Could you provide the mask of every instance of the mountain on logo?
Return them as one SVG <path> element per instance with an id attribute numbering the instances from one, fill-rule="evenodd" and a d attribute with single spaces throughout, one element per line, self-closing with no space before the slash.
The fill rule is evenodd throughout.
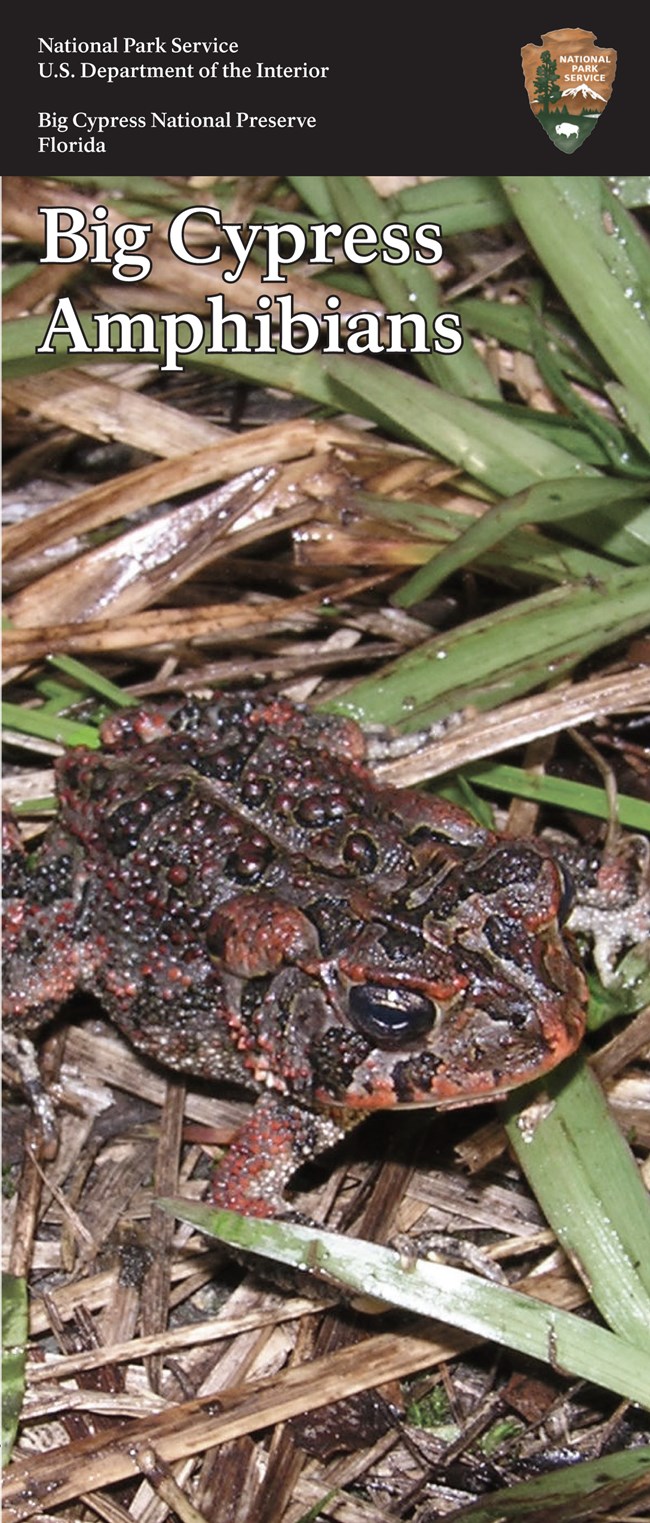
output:
<path id="1" fill-rule="evenodd" d="M 561 92 L 563 96 L 571 96 L 575 98 L 580 94 L 585 98 L 589 98 L 606 102 L 606 97 L 592 89 L 584 83 L 582 83 L 574 87 L 565 89 Z"/>

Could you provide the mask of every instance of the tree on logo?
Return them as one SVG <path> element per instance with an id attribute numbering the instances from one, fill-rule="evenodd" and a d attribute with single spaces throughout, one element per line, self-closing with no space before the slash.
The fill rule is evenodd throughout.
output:
<path id="1" fill-rule="evenodd" d="M 562 93 L 558 81 L 558 73 L 556 64 L 549 51 L 545 50 L 541 55 L 541 61 L 536 74 L 534 83 L 535 93 L 535 98 L 547 113 L 551 105 L 556 103 L 561 97 Z"/>

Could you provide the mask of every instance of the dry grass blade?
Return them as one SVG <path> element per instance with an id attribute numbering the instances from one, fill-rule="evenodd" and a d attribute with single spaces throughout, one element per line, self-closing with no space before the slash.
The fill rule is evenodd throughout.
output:
<path id="1" fill-rule="evenodd" d="M 611 714 L 644 709 L 650 702 L 650 668 L 639 669 L 559 685 L 545 692 L 504 704 L 499 708 L 476 717 L 463 718 L 445 735 L 439 736 L 410 755 L 381 764 L 379 770 L 385 779 L 398 786 L 413 786 L 434 776 L 441 776 L 482 758 L 589 721 L 601 719 Z"/>
<path id="2" fill-rule="evenodd" d="M 141 1359 L 153 1354 L 169 1354 L 183 1349 L 238 1336 L 246 1332 L 308 1316 L 315 1316 L 331 1302 L 326 1295 L 320 1299 L 293 1297 L 280 1300 L 275 1297 L 267 1307 L 257 1305 L 248 1312 L 222 1312 L 208 1322 L 194 1323 L 127 1340 L 103 1348 L 61 1356 L 42 1366 L 35 1364 L 30 1368 L 30 1387 L 34 1389 L 41 1384 L 76 1376 L 102 1366 Z M 45 1316 L 41 1327 L 37 1318 L 31 1318 L 30 1329 L 32 1335 L 48 1325 Z M 210 1278 L 214 1266 L 208 1261 L 206 1268 L 206 1279 Z"/>
<path id="3" fill-rule="evenodd" d="M 166 1219 L 158 1206 L 154 1205 L 149 1228 L 152 1256 L 143 1285 L 142 1312 L 142 1331 L 145 1336 L 166 1327 L 170 1303 L 170 1254 L 173 1236 L 172 1223 Z M 171 1079 L 167 1082 L 165 1101 L 162 1108 L 160 1132 L 156 1154 L 155 1172 L 156 1188 L 162 1192 L 169 1187 L 162 1182 L 175 1180 L 174 1189 L 177 1185 L 186 1096 L 185 1086 L 176 1079 Z M 162 1387 L 163 1363 L 159 1354 L 153 1354 L 148 1361 L 149 1381 L 154 1391 L 160 1392 Z"/>
<path id="4" fill-rule="evenodd" d="M 51 627 L 72 614 L 73 622 L 95 619 L 108 610 L 113 618 L 128 616 L 160 599 L 171 582 L 177 586 L 219 559 L 285 529 L 298 527 L 312 511 L 310 499 L 295 492 L 295 483 L 261 470 L 235 480 L 233 492 L 223 489 L 209 493 L 123 535 L 116 540 L 86 552 L 75 560 L 76 581 L 71 593 L 69 568 L 64 565 L 7 601 L 7 614 L 16 625 Z M 250 517 L 246 527 L 236 527 L 238 518 Z M 266 492 L 253 495 L 259 486 L 266 486 Z M 232 525 L 223 524 L 232 512 Z"/>
<path id="5" fill-rule="evenodd" d="M 73 535 L 80 535 L 109 524 L 114 520 L 181 493 L 185 493 L 215 481 L 226 480 L 255 468 L 267 468 L 276 462 L 299 459 L 326 448 L 332 437 L 327 428 L 303 421 L 294 423 L 270 426 L 251 435 L 218 441 L 214 445 L 136 470 L 107 482 L 103 487 L 95 487 L 24 523 L 11 526 L 6 532 L 5 547 L 7 556 L 41 551 Z"/>
<path id="6" fill-rule="evenodd" d="M 378 584 L 382 577 L 376 576 L 351 579 L 292 599 L 262 599 L 258 602 L 214 603 L 204 607 L 166 609 L 163 624 L 159 610 L 128 613 L 123 605 L 119 624 L 114 618 L 98 620 L 84 618 L 83 622 L 47 623 L 45 627 L 10 629 L 4 635 L 4 655 L 8 665 L 30 662 L 45 657 L 55 648 L 58 652 L 97 654 L 154 648 L 158 654 L 203 643 L 214 648 L 234 640 L 248 644 L 268 634 L 306 631 L 321 622 L 327 600 L 343 602 Z M 218 558 L 216 549 L 210 549 L 210 560 Z M 155 590 L 144 588 L 148 601 Z"/>
<path id="7" fill-rule="evenodd" d="M 303 1366 L 298 1365 L 251 1386 L 179 1405 L 152 1419 L 103 1432 L 27 1462 L 15 1462 L 5 1480 L 4 1499 L 17 1523 L 39 1511 L 43 1504 L 55 1507 L 88 1491 L 137 1474 L 132 1452 L 134 1442 L 154 1445 L 157 1452 L 168 1461 L 179 1459 L 309 1410 L 318 1410 L 331 1402 L 432 1365 L 471 1347 L 474 1340 L 465 1334 L 428 1333 L 423 1328 L 421 1336 L 380 1335 Z"/>
<path id="8" fill-rule="evenodd" d="M 433 1326 L 409 1335 L 380 1334 L 306 1364 L 294 1366 L 275 1376 L 238 1389 L 221 1391 L 217 1403 L 214 1395 L 177 1406 L 154 1417 L 84 1439 L 23 1465 L 17 1461 L 8 1473 L 4 1497 L 17 1521 L 31 1516 L 46 1498 L 49 1506 L 59 1505 L 87 1491 L 136 1474 L 132 1451 L 134 1442 L 153 1445 L 163 1459 L 173 1461 L 309 1410 L 317 1410 L 341 1398 L 434 1365 L 474 1346 L 474 1336 Z M 544 1290 L 541 1281 L 536 1281 L 538 1295 Z"/>
<path id="9" fill-rule="evenodd" d="M 263 268 L 248 265 L 241 271 L 235 285 L 222 280 L 225 273 L 232 274 L 238 263 L 232 256 L 223 254 L 219 262 L 205 267 L 184 265 L 182 271 L 182 305 L 184 310 L 199 310 L 203 315 L 206 296 L 220 291 L 227 306 L 245 312 L 254 313 L 259 295 L 293 294 L 297 307 L 320 315 L 328 295 L 335 295 L 339 300 L 341 313 L 351 315 L 366 309 L 366 300 L 336 286 L 314 281 L 292 268 L 283 281 L 262 281 Z M 4 184 L 3 217 L 5 232 L 39 248 L 44 228 L 37 208 L 61 206 L 61 189 L 56 185 L 19 177 L 8 177 Z M 180 299 L 179 282 L 179 264 L 167 241 L 167 224 L 163 222 L 150 235 L 148 250 L 154 265 L 154 278 L 148 281 L 146 302 L 160 311 L 178 312 Z M 96 200 L 76 186 L 66 188 L 66 204 L 79 209 L 92 222 Z M 140 311 L 143 305 L 140 287 L 130 294 L 128 288 L 120 291 L 120 303 Z M 110 210 L 105 223 L 110 235 L 123 219 L 122 210 Z M 114 306 L 114 286 L 100 294 L 101 305 Z M 376 312 L 382 311 L 379 301 L 372 305 Z M 214 243 L 213 227 L 208 234 L 209 242 Z"/>
<path id="10" fill-rule="evenodd" d="M 94 375 L 70 367 L 57 372 L 12 379 L 6 382 L 3 391 L 4 407 L 9 410 L 25 408 L 36 418 L 43 418 L 97 439 L 116 440 L 165 458 L 191 453 L 227 437 L 228 431 L 200 418 L 196 418 L 151 397 L 144 396 L 127 385 L 105 381 Z"/>

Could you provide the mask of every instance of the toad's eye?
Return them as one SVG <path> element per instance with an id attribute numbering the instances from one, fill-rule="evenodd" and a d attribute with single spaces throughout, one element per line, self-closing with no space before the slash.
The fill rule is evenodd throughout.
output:
<path id="1" fill-rule="evenodd" d="M 416 1040 L 431 1030 L 435 1019 L 435 1008 L 431 1001 L 419 992 L 401 988 L 388 988 L 371 984 L 352 985 L 349 995 L 349 1010 L 351 1019 L 358 1031 L 381 1046 L 396 1047 Z"/>

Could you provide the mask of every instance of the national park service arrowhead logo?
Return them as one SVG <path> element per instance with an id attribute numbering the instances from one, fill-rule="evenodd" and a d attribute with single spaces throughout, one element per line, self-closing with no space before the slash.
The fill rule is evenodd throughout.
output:
<path id="1" fill-rule="evenodd" d="M 554 144 L 565 153 L 573 153 L 593 131 L 611 96 L 616 69 L 617 55 L 614 50 L 597 44 L 594 33 L 579 29 L 561 28 L 542 35 L 542 45 L 526 44 L 521 50 L 525 84 L 532 111 Z"/>

